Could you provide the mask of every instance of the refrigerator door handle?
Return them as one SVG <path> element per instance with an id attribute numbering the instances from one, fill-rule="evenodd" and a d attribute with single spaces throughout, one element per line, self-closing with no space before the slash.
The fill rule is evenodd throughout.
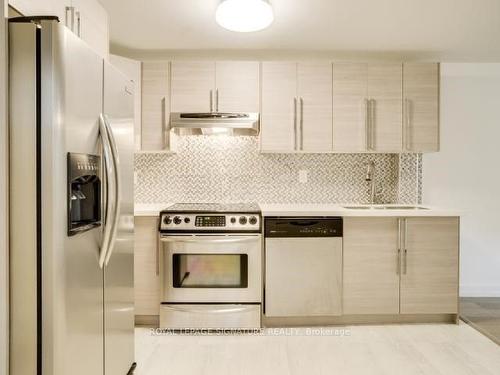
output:
<path id="1" fill-rule="evenodd" d="M 120 173 L 118 151 L 115 140 L 114 135 L 106 115 L 102 115 L 107 132 L 110 145 L 111 152 L 114 172 L 114 182 L 115 191 L 114 204 L 115 202 L 114 208 L 112 226 L 110 240 L 108 248 L 106 252 L 105 261 L 105 265 L 107 265 L 113 252 L 117 234 L 118 225 L 120 214 L 121 191 L 120 178 Z"/>
<path id="2" fill-rule="evenodd" d="M 106 188 L 106 198 L 105 217 L 103 227 L 104 227 L 102 241 L 100 246 L 99 265 L 102 269 L 104 266 L 106 255 L 109 247 L 111 236 L 112 227 L 111 223 L 115 205 L 113 189 L 115 191 L 114 182 L 114 165 L 112 159 L 112 153 L 110 145 L 110 142 L 103 115 L 101 114 L 99 118 L 99 132 L 102 142 L 104 165 Z"/>

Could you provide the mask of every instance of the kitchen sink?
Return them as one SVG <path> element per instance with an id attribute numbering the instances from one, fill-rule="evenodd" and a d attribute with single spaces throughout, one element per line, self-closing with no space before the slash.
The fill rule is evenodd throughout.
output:
<path id="1" fill-rule="evenodd" d="M 370 209 L 385 210 L 428 210 L 428 208 L 419 206 L 407 205 L 358 205 L 356 206 L 343 206 L 344 209 L 355 210 L 366 210 Z"/>

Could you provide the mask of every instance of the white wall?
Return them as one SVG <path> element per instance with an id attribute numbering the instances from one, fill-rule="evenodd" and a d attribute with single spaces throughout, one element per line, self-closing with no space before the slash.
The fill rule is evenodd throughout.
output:
<path id="1" fill-rule="evenodd" d="M 7 10 L 4 0 L 0 0 L 0 375 L 8 375 L 8 278 L 8 254 L 7 231 L 7 127 L 7 115 L 6 111 L 7 103 L 7 88 L 6 65 L 7 61 L 6 46 L 6 30 L 5 13 Z"/>
<path id="2" fill-rule="evenodd" d="M 461 296 L 500 296 L 500 64 L 450 64 L 441 64 L 441 152 L 423 156 L 423 199 L 425 203 L 464 210 L 461 222 Z"/>

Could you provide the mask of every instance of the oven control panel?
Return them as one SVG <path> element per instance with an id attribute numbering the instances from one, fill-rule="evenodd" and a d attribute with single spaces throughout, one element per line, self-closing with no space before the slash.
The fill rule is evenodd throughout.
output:
<path id="1" fill-rule="evenodd" d="M 244 232 L 259 232 L 261 228 L 261 216 L 257 213 L 252 213 L 248 214 L 244 213 L 216 213 L 212 214 L 198 213 L 188 213 L 162 212 L 160 215 L 160 231 L 171 231 L 196 232 L 200 231 L 211 232 L 237 231 Z"/>

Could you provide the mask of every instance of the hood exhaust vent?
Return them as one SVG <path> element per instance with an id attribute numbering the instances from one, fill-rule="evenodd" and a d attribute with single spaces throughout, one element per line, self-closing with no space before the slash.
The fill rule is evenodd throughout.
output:
<path id="1" fill-rule="evenodd" d="M 255 136 L 259 134 L 259 113 L 234 113 L 209 112 L 205 113 L 171 113 L 170 126 L 178 135 L 216 135 Z"/>

